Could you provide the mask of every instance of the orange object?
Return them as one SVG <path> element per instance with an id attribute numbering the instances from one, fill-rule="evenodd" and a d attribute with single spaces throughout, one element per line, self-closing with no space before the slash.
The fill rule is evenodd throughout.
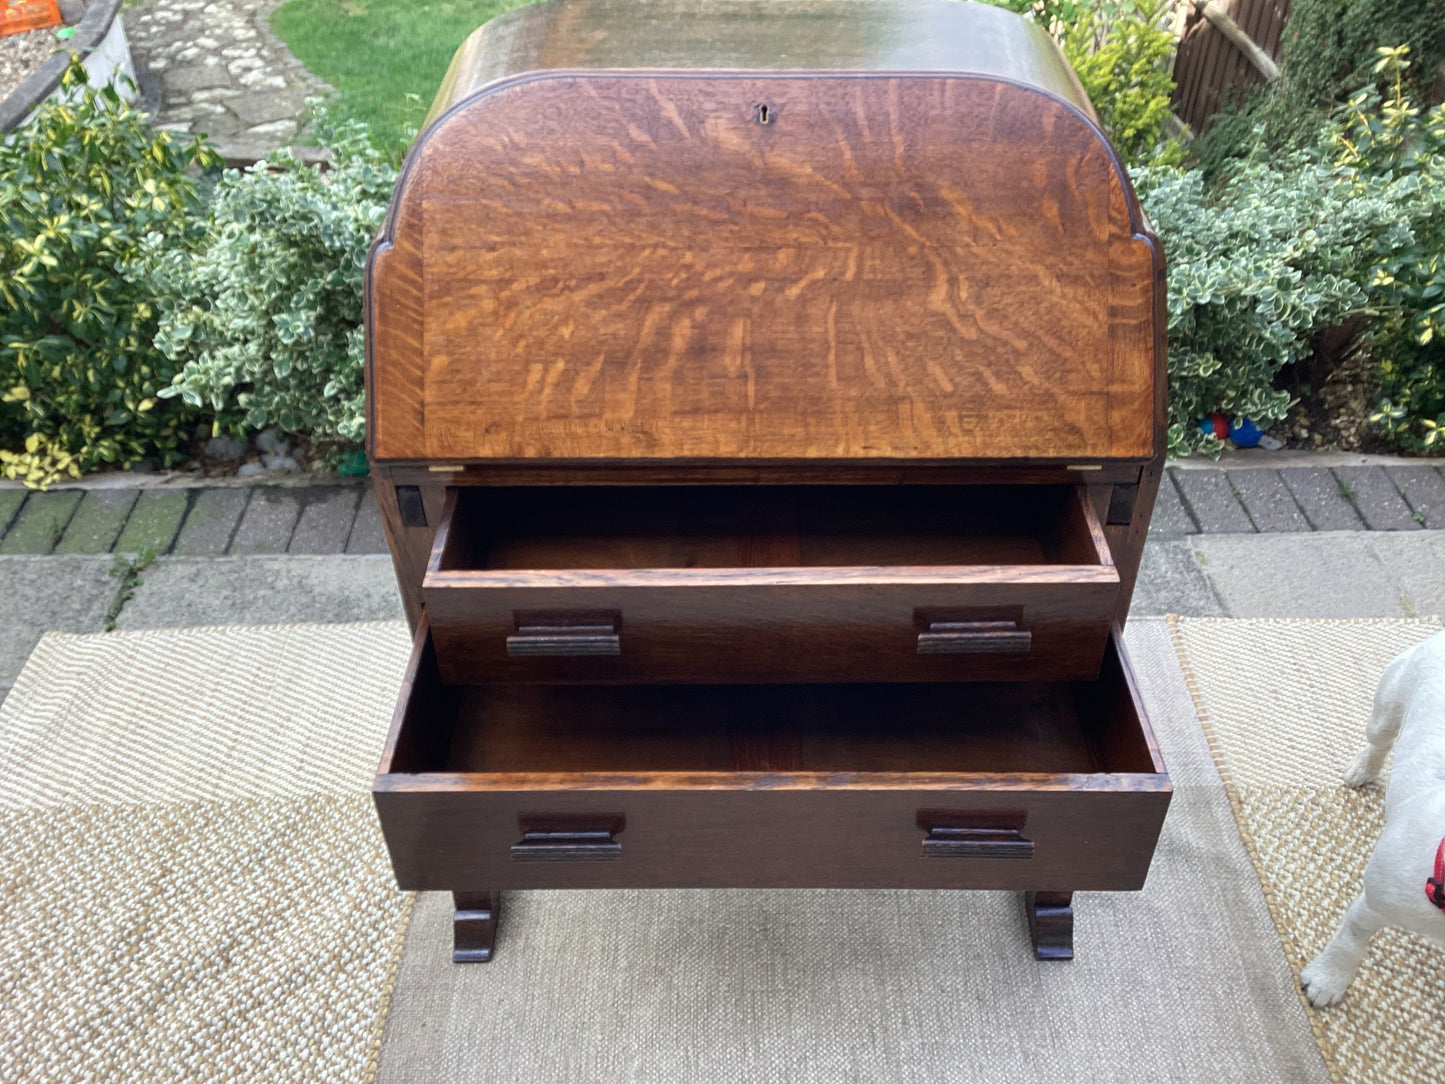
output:
<path id="1" fill-rule="evenodd" d="M 0 13 L 0 36 L 47 28 L 61 25 L 63 21 L 56 0 L 1 0 L 4 9 Z"/>

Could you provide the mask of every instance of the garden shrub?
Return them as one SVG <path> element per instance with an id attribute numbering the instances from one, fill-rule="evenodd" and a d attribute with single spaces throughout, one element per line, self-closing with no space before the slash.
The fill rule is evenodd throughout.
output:
<path id="1" fill-rule="evenodd" d="M 1196 430 L 1195 421 L 1213 411 L 1249 416 L 1262 425 L 1284 418 L 1290 396 L 1274 386 L 1279 369 L 1308 355 L 1312 338 L 1357 316 L 1368 329 L 1361 345 L 1377 361 L 1383 398 L 1372 418 L 1400 448 L 1432 447 L 1445 420 L 1445 335 L 1440 327 L 1445 298 L 1445 106 L 1422 116 L 1405 94 L 1406 47 L 1380 49 L 1376 73 L 1392 81 L 1387 96 L 1372 86 L 1358 93 L 1328 132 L 1324 149 L 1241 166 L 1210 187 L 1202 170 L 1138 170 L 1134 177 L 1143 204 L 1161 238 L 1169 261 L 1170 448 L 1173 453 L 1217 449 L 1217 442 Z"/>
<path id="2" fill-rule="evenodd" d="M 1437 64 L 1445 55 L 1445 17 L 1437 0 L 1294 0 L 1280 41 L 1281 77 L 1252 91 L 1246 99 L 1225 103 L 1210 129 L 1192 148 L 1211 176 L 1228 170 L 1236 159 L 1264 158 L 1281 151 L 1315 145 L 1334 113 L 1363 83 L 1383 78 L 1377 89 L 1387 92 L 1388 73 L 1374 71 L 1378 49 L 1404 44 L 1412 51 L 1417 78 L 1404 89 L 1418 100 L 1425 98 Z"/>
<path id="3" fill-rule="evenodd" d="M 1174 42 L 1171 32 L 1160 27 L 1171 7 L 1167 0 L 1140 0 L 1128 10 L 1110 17 L 1084 6 L 1071 21 L 1065 23 L 1060 44 L 1095 107 L 1102 126 L 1126 165 L 1161 164 L 1182 158 L 1182 149 L 1173 141 L 1161 143 L 1164 121 L 1169 116 L 1171 99 L 1175 85 L 1172 73 Z"/>
<path id="4" fill-rule="evenodd" d="M 1211 195 L 1199 170 L 1147 169 L 1135 172 L 1135 182 L 1143 205 L 1163 243 L 1169 263 L 1168 308 L 1170 399 L 1170 454 L 1218 450 L 1218 441 L 1199 432 L 1196 421 L 1213 411 L 1251 418 L 1263 427 L 1284 417 L 1291 398 L 1274 384 L 1281 368 L 1308 355 L 1312 336 L 1369 307 L 1360 265 L 1375 236 L 1391 224 L 1397 208 L 1373 191 L 1352 193 L 1329 164 L 1302 157 L 1280 170 L 1257 164 L 1242 169 Z"/>
<path id="5" fill-rule="evenodd" d="M 1175 84 L 1172 75 L 1173 35 L 1165 26 L 1170 8 L 1169 0 L 991 0 L 998 5 L 1031 18 L 1055 37 L 1099 115 L 1100 123 L 1127 166 L 1174 163 L 1182 156 L 1182 149 L 1173 141 L 1160 141 Z"/>
<path id="6" fill-rule="evenodd" d="M 0 145 L 0 394 L 0 474 L 38 486 L 109 463 L 125 466 L 151 456 L 168 465 L 182 457 L 194 418 L 184 407 L 156 403 L 158 390 L 168 384 L 174 367 L 152 343 L 158 317 L 151 267 L 157 252 L 185 253 L 199 240 L 202 224 L 195 185 L 186 169 L 213 164 L 214 156 L 199 139 L 181 143 L 170 133 L 153 131 L 111 86 L 91 87 L 84 67 L 76 60 L 62 78 L 71 99 L 45 102 L 33 120 Z"/>
<path id="7" fill-rule="evenodd" d="M 308 435 L 334 450 L 364 439 L 362 280 L 367 251 L 382 222 L 397 174 L 371 144 L 364 127 L 353 123 L 327 140 L 334 158 L 329 171 L 306 167 L 283 152 L 243 173 L 228 170 L 213 192 L 204 245 L 198 257 L 168 261 L 164 275 L 171 300 L 165 301 L 157 343 L 179 368 L 171 385 L 159 394 L 216 411 L 218 429 L 274 428 Z"/>
<path id="8" fill-rule="evenodd" d="M 1445 299 L 1445 104 L 1424 113 L 1413 105 L 1407 93 L 1408 47 L 1380 48 L 1375 73 L 1390 80 L 1388 95 L 1370 86 L 1351 99 L 1334 139 L 1339 151 L 1337 163 L 1352 194 L 1377 193 L 1397 209 L 1397 219 L 1373 239 L 1366 286 L 1377 319 L 1368 345 L 1378 367 L 1381 399 L 1371 417 L 1390 443 L 1405 450 L 1445 449 L 1439 435 L 1445 427 Z"/>

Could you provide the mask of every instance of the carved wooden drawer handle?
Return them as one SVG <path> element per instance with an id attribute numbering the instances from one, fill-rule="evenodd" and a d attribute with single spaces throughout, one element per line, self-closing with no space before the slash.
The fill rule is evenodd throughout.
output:
<path id="1" fill-rule="evenodd" d="M 918 634 L 917 654 L 1027 653 L 1031 650 L 1032 632 L 1019 628 L 1015 620 L 992 621 L 935 621 L 930 623 L 927 630 Z"/>
<path id="2" fill-rule="evenodd" d="M 512 859 L 518 861 L 578 861 L 617 860 L 622 857 L 621 843 L 614 837 L 623 829 L 624 821 L 620 815 L 581 819 L 561 815 L 519 816 L 519 824 L 523 833 L 522 839 L 511 846 Z"/>
<path id="3" fill-rule="evenodd" d="M 518 615 L 516 631 L 505 639 L 509 656 L 618 656 L 621 652 L 619 628 L 621 615 L 605 614 L 567 615 L 537 615 Z"/>
<path id="4" fill-rule="evenodd" d="M 1011 828 L 932 827 L 922 842 L 923 857 L 946 858 L 994 858 L 1029 859 L 1034 856 L 1035 842 L 1023 838 L 1020 830 Z"/>

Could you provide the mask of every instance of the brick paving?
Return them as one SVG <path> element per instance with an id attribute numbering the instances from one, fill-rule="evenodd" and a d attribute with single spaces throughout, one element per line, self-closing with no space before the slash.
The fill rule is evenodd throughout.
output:
<path id="1" fill-rule="evenodd" d="M 133 489 L 68 489 L 36 494 L 13 488 L 0 489 L 0 554 L 59 554 L 151 553 L 194 557 L 255 554 L 375 554 L 388 552 L 379 512 L 371 485 L 335 481 L 308 486 L 245 486 Z M 1445 530 L 1445 468 L 1424 464 L 1404 466 L 1190 469 L 1166 469 L 1151 524 L 1151 535 L 1168 538 L 1194 535 L 1303 533 L 1324 530 L 1393 531 Z"/>
<path id="2" fill-rule="evenodd" d="M 1347 483 L 1327 468 L 1298 468 L 1281 472 L 1281 477 L 1314 530 L 1364 530 L 1364 522 L 1351 500 L 1351 492 Z"/>
<path id="3" fill-rule="evenodd" d="M 1256 528 L 1239 496 L 1223 470 L 1182 470 L 1174 473 L 1173 479 L 1179 490 L 1187 510 L 1201 533 L 1254 533 Z"/>
<path id="4" fill-rule="evenodd" d="M 1175 468 L 1166 470 L 1149 532 L 1158 538 L 1221 533 L 1295 533 L 1344 530 L 1405 531 L 1424 529 L 1445 530 L 1445 468 L 1423 463 L 1404 466 L 1247 468 Z"/>

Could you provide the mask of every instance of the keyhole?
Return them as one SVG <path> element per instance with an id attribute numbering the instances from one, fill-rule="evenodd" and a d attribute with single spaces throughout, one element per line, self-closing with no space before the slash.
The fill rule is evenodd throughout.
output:
<path id="1" fill-rule="evenodd" d="M 759 103 L 755 106 L 755 118 L 758 124 L 763 125 L 767 125 L 771 123 L 775 114 L 774 108 L 765 102 Z"/>

